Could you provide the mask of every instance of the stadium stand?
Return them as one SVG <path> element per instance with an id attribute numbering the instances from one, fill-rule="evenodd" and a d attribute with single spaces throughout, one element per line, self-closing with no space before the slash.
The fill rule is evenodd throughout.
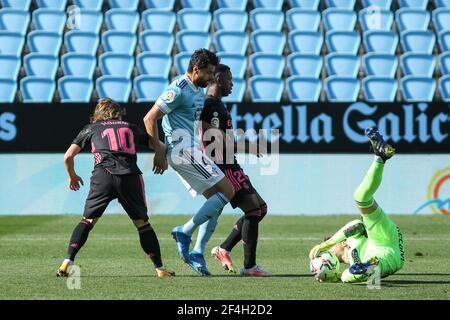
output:
<path id="1" fill-rule="evenodd" d="M 200 47 L 208 48 L 218 53 L 224 63 L 229 64 L 233 72 L 234 92 L 226 100 L 230 102 L 329 101 L 334 102 L 347 101 L 449 101 L 450 51 L 450 0 L 442 0 L 233 0 L 0 0 L 0 89 L 2 102 L 48 101 L 59 102 L 93 101 L 112 92 L 122 101 L 133 102 L 156 98 L 150 89 L 142 90 L 149 85 L 158 87 L 186 71 L 191 52 Z M 271 91 L 270 96 L 263 95 L 269 86 Z M 415 90 L 422 85 L 426 90 Z"/>

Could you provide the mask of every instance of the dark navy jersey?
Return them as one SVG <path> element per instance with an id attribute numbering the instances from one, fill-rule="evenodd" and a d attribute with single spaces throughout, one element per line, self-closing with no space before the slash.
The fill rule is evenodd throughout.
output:
<path id="1" fill-rule="evenodd" d="M 225 132 L 228 130 L 233 129 L 231 116 L 225 105 L 223 103 L 219 98 L 212 96 L 207 96 L 205 100 L 203 109 L 200 118 L 201 120 L 206 122 L 212 126 L 221 130 Z M 223 150 L 214 150 L 212 153 L 212 159 L 219 167 L 229 165 L 237 165 L 237 162 L 234 151 L 234 146 L 227 151 L 233 153 L 230 155 L 225 154 L 227 152 L 225 145 Z M 202 141 L 204 147 L 208 146 L 213 141 Z M 232 163 L 226 163 L 226 159 L 232 159 Z M 234 142 L 234 136 L 233 139 Z"/>
<path id="2" fill-rule="evenodd" d="M 139 144 L 148 146 L 148 135 L 136 126 L 127 122 L 116 120 L 89 124 L 84 127 L 73 141 L 72 143 L 78 145 L 82 150 L 90 147 L 95 159 L 95 168 L 103 168 L 113 174 L 121 175 L 137 173 L 142 174 L 137 165 L 136 145 Z"/>

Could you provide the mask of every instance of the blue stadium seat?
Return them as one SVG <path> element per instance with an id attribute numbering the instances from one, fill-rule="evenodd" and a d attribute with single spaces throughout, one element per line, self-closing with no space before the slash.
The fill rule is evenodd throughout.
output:
<path id="1" fill-rule="evenodd" d="M 31 3 L 31 0 L 0 0 L 1 7 L 6 8 L 12 8 L 21 10 L 29 12 L 29 7 Z"/>
<path id="2" fill-rule="evenodd" d="M 17 89 L 17 84 L 15 78 L 14 80 L 10 79 L 0 78 L 0 103 L 13 103 L 14 101 Z"/>
<path id="3" fill-rule="evenodd" d="M 197 9 L 205 11 L 209 11 L 211 4 L 212 0 L 181 0 L 182 7 L 184 8 L 188 8 Z"/>
<path id="4" fill-rule="evenodd" d="M 402 32 L 408 30 L 420 30 L 424 31 L 428 30 L 428 26 L 430 21 L 430 15 L 428 11 L 418 9 L 410 8 L 401 8 L 395 12 L 396 21 L 399 32 Z"/>
<path id="5" fill-rule="evenodd" d="M 450 30 L 450 8 L 437 8 L 439 9 L 435 9 L 432 13 L 432 18 L 435 29 L 437 33 L 438 33 L 444 30 Z"/>
<path id="6" fill-rule="evenodd" d="M 415 8 L 423 10 L 426 10 L 428 0 L 398 0 L 398 3 L 399 7 L 404 7 Z"/>
<path id="7" fill-rule="evenodd" d="M 443 7 L 448 8 L 450 8 L 450 0 L 434 0 L 434 3 L 437 8 Z"/>
<path id="8" fill-rule="evenodd" d="M 29 13 L 25 11 L 16 9 L 8 8 L 0 9 L 0 30 L 2 30 L 19 33 L 23 35 L 27 33 L 28 26 L 30 19 Z"/>
<path id="9" fill-rule="evenodd" d="M 326 33 L 326 42 L 329 52 L 336 52 L 352 54 L 357 54 L 361 41 L 359 32 L 349 31 L 330 31 Z"/>
<path id="10" fill-rule="evenodd" d="M 146 30 L 140 34 L 140 39 L 139 37 L 140 44 L 142 51 L 149 51 L 155 53 L 160 53 L 170 55 L 174 44 L 174 40 L 172 32 L 155 31 L 151 30 Z"/>
<path id="11" fill-rule="evenodd" d="M 450 102 L 450 75 L 444 75 L 446 76 L 442 76 L 439 80 L 439 88 L 441 95 L 442 100 L 445 102 Z M 1 83 L 0 86 L 1 88 Z"/>
<path id="12" fill-rule="evenodd" d="M 400 65 L 404 75 L 406 76 L 410 75 L 417 76 L 427 77 L 431 78 L 433 76 L 436 63 L 434 55 L 422 54 L 418 54 L 409 52 L 404 54 L 400 58 Z"/>
<path id="13" fill-rule="evenodd" d="M 128 102 L 130 94 L 132 89 L 131 80 L 124 78 L 108 75 L 97 78 L 96 83 L 96 88 L 98 96 L 100 99 L 108 97 L 118 102 Z"/>
<path id="14" fill-rule="evenodd" d="M 434 48 L 435 42 L 435 36 L 433 32 L 429 31 L 405 31 L 401 33 L 401 41 L 404 52 L 410 52 L 421 53 L 432 54 Z"/>
<path id="15" fill-rule="evenodd" d="M 283 0 L 253 0 L 253 4 L 255 8 L 261 8 L 259 7 L 273 9 L 280 11 L 281 11 L 283 3 Z"/>
<path id="16" fill-rule="evenodd" d="M 61 103 L 86 103 L 90 102 L 92 93 L 94 88 L 93 80 L 88 78 L 79 77 L 73 76 L 64 76 L 58 80 L 58 90 L 60 97 Z"/>
<path id="17" fill-rule="evenodd" d="M 96 33 L 92 32 L 79 31 L 78 30 L 67 32 L 64 36 L 64 42 L 67 52 L 74 52 L 82 54 L 88 54 L 92 56 L 96 54 L 99 43 L 99 38 Z"/>
<path id="18" fill-rule="evenodd" d="M 73 19 L 71 19 L 71 15 L 69 11 L 68 23 L 71 30 L 77 30 L 89 32 L 94 32 L 95 34 L 99 34 L 103 21 L 103 13 L 98 11 L 87 9 L 81 9 L 78 11 L 73 11 L 73 15 L 75 15 Z"/>
<path id="19" fill-rule="evenodd" d="M 251 33 L 251 39 L 252 47 L 254 52 L 260 52 L 277 54 L 282 55 L 286 42 L 286 38 L 284 32 L 258 30 Z"/>
<path id="20" fill-rule="evenodd" d="M 148 29 L 156 31 L 173 32 L 176 22 L 176 16 L 174 12 L 157 9 L 148 9 L 142 13 L 142 21 L 144 29 Z"/>
<path id="21" fill-rule="evenodd" d="M 130 55 L 134 54 L 136 43 L 137 42 L 136 37 L 134 33 L 119 31 L 110 30 L 103 33 L 102 36 L 102 44 L 105 51 L 111 51 L 117 53 L 125 53 Z"/>
<path id="22" fill-rule="evenodd" d="M 209 11 L 205 11 L 198 9 L 185 8 L 177 12 L 177 17 L 178 25 L 181 30 L 186 30 L 206 32 L 210 30 L 211 21 L 212 21 L 211 15 Z"/>
<path id="23" fill-rule="evenodd" d="M 336 53 L 329 53 L 325 58 L 325 62 L 327 70 L 328 75 L 331 76 L 335 75 L 345 77 L 356 78 L 358 74 L 360 66 L 360 59 L 359 55 L 348 54 Z"/>
<path id="24" fill-rule="evenodd" d="M 243 55 L 246 53 L 249 41 L 248 33 L 244 32 L 232 31 L 220 30 L 214 33 L 214 41 L 216 48 L 216 52 L 222 52 L 233 53 Z"/>
<path id="25" fill-rule="evenodd" d="M 322 69 L 323 63 L 322 57 L 319 55 L 301 53 L 295 52 L 297 53 L 291 53 L 287 58 L 287 65 L 290 75 L 295 76 L 301 76 L 304 78 L 319 78 Z"/>
<path id="26" fill-rule="evenodd" d="M 222 8 L 214 11 L 214 21 L 215 29 L 218 30 L 238 31 L 243 32 L 245 31 L 248 21 L 248 15 L 246 11 L 242 11 L 235 9 Z"/>
<path id="27" fill-rule="evenodd" d="M 158 77 L 146 75 L 140 75 L 134 79 L 134 90 L 136 94 L 136 100 L 139 104 L 139 102 L 155 102 L 159 97 L 163 91 L 164 91 L 168 84 L 167 78 L 163 77 Z"/>
<path id="28" fill-rule="evenodd" d="M 410 76 L 405 77 L 401 78 L 401 87 L 404 101 L 409 102 L 431 102 L 433 99 L 436 87 L 436 81 L 431 78 L 420 77 Z"/>
<path id="29" fill-rule="evenodd" d="M 394 78 L 397 70 L 398 63 L 396 55 L 383 54 L 373 53 L 367 53 L 363 58 L 363 66 L 366 76 L 375 76 L 387 78 Z"/>
<path id="30" fill-rule="evenodd" d="M 217 0 L 217 4 L 218 8 L 223 8 L 234 9 L 242 11 L 245 11 L 247 4 L 247 0 Z"/>
<path id="31" fill-rule="evenodd" d="M 103 3 L 103 0 L 72 0 L 73 4 L 81 8 L 94 10 L 97 11 L 101 11 Z"/>
<path id="32" fill-rule="evenodd" d="M 62 11 L 52 9 L 48 9 L 42 8 L 44 9 L 37 9 L 33 11 L 32 17 L 32 21 L 34 26 L 36 30 L 40 30 L 44 31 L 55 32 L 62 36 L 66 22 L 66 13 Z"/>
<path id="33" fill-rule="evenodd" d="M 144 0 L 145 7 L 148 9 L 155 9 L 168 11 L 172 11 L 175 3 L 175 0 Z"/>
<path id="34" fill-rule="evenodd" d="M 395 54 L 398 43 L 398 36 L 396 32 L 390 31 L 383 31 L 371 30 L 364 33 L 363 38 L 364 45 L 367 52 L 373 52 L 378 53 L 391 54 L 391 55 Z"/>
<path id="35" fill-rule="evenodd" d="M 59 63 L 59 59 L 55 56 L 37 53 L 31 53 L 23 56 L 23 65 L 27 76 L 33 76 L 45 78 L 49 79 L 53 79 L 55 78 Z"/>
<path id="36" fill-rule="evenodd" d="M 362 4 L 364 8 L 372 6 L 375 6 L 383 10 L 390 10 L 392 2 L 392 0 L 362 0 Z"/>
<path id="37" fill-rule="evenodd" d="M 289 46 L 292 52 L 297 52 L 311 54 L 319 55 L 320 54 L 323 42 L 323 37 L 321 32 L 295 30 L 297 31 L 290 31 L 288 35 L 288 40 Z"/>
<path id="38" fill-rule="evenodd" d="M 220 52 L 217 54 L 221 59 L 221 63 L 229 66 L 233 76 L 233 78 L 244 78 L 245 73 L 247 68 L 247 58 L 244 56 L 237 54 L 228 53 L 224 52 Z"/>
<path id="39" fill-rule="evenodd" d="M 442 52 L 450 51 L 450 30 L 446 31 L 441 31 L 438 35 L 438 40 L 441 51 Z"/>
<path id="40" fill-rule="evenodd" d="M 260 53 L 255 53 L 250 56 L 250 64 L 253 76 L 259 75 L 275 77 L 281 78 L 284 70 L 285 64 L 285 59 L 283 55 L 270 54 Z"/>
<path id="41" fill-rule="evenodd" d="M 136 11 L 138 7 L 139 1 L 140 0 L 109 0 L 110 9 L 111 8 L 125 9 L 129 10 Z"/>
<path id="42" fill-rule="evenodd" d="M 169 73 L 172 65 L 172 60 L 171 56 L 163 54 L 157 53 L 145 52 L 141 52 L 137 57 L 136 62 L 138 70 L 140 74 L 144 74 L 152 76 L 168 78 Z"/>
<path id="43" fill-rule="evenodd" d="M 67 3 L 67 0 L 36 0 L 36 3 L 39 8 L 46 8 L 53 9 L 61 11 L 65 11 Z"/>
<path id="44" fill-rule="evenodd" d="M 360 88 L 359 80 L 352 78 L 343 77 L 335 76 L 331 76 L 325 79 L 325 90 L 327 98 L 329 102 L 353 102 L 357 101 Z"/>
<path id="45" fill-rule="evenodd" d="M 0 29 L 0 53 L 3 55 L 13 55 L 19 57 L 20 57 L 25 42 L 24 35 L 23 37 L 20 33 L 5 31 L 1 31 Z"/>
<path id="46" fill-rule="evenodd" d="M 250 95 L 252 102 L 280 102 L 284 89 L 284 81 L 280 78 L 261 76 L 254 76 L 249 79 L 249 83 Z"/>
<path id="47" fill-rule="evenodd" d="M 110 75 L 129 79 L 133 70 L 134 66 L 134 57 L 130 55 L 119 53 L 110 52 L 106 52 L 99 56 L 98 62 L 102 75 Z"/>
<path id="48" fill-rule="evenodd" d="M 364 100 L 368 102 L 395 102 L 398 86 L 396 79 L 382 77 L 370 76 L 362 79 L 362 86 L 364 94 Z"/>
<path id="49" fill-rule="evenodd" d="M 233 86 L 232 91 L 230 95 L 222 98 L 222 101 L 226 103 L 228 102 L 233 103 L 241 103 L 243 100 L 245 95 L 246 89 L 246 83 L 245 79 L 241 78 L 233 77 L 232 82 L 233 82 Z"/>
<path id="50" fill-rule="evenodd" d="M 284 23 L 284 13 L 273 9 L 263 8 L 256 8 L 249 12 L 251 26 L 253 30 L 281 31 L 281 29 Z"/>
<path id="51" fill-rule="evenodd" d="M 371 8 L 367 8 L 359 11 L 359 21 L 362 31 L 365 32 L 369 30 L 375 30 L 390 31 L 394 20 L 394 14 L 389 10 L 374 10 Z"/>
<path id="52" fill-rule="evenodd" d="M 441 74 L 446 75 L 450 74 L 450 52 L 443 52 L 439 57 L 439 67 Z"/>
<path id="53" fill-rule="evenodd" d="M 3 79 L 16 80 L 18 76 L 20 69 L 21 65 L 21 61 L 19 57 L 14 55 L 7 55 L 1 54 L 0 57 L 0 79 Z"/>
<path id="54" fill-rule="evenodd" d="M 293 8 L 300 8 L 317 10 L 320 3 L 320 0 L 289 0 L 290 7 Z"/>
<path id="55" fill-rule="evenodd" d="M 28 39 L 27 41 L 30 52 L 35 52 L 45 54 L 49 54 L 54 56 L 58 56 L 62 42 L 62 38 L 58 33 L 45 31 L 33 31 L 28 34 Z"/>
<path id="56" fill-rule="evenodd" d="M 190 52 L 180 52 L 176 55 L 175 56 L 175 67 L 177 74 L 183 74 L 187 71 L 190 60 L 192 53 Z"/>
<path id="57" fill-rule="evenodd" d="M 319 27 L 321 19 L 320 13 L 318 11 L 311 9 L 296 8 L 292 8 L 286 12 L 286 20 L 289 31 L 295 30 L 308 31 L 317 31 Z"/>
<path id="58" fill-rule="evenodd" d="M 177 46 L 180 52 L 185 51 L 193 52 L 198 49 L 201 48 L 209 49 L 211 42 L 211 37 L 209 32 L 192 31 L 188 30 L 182 30 L 176 34 L 176 38 Z"/>
<path id="59" fill-rule="evenodd" d="M 298 76 L 292 76 L 287 79 L 286 83 L 288 96 L 289 100 L 294 103 L 307 102 L 318 102 L 319 100 L 322 88 L 322 82 L 320 79 L 308 77 Z"/>
<path id="60" fill-rule="evenodd" d="M 325 31 L 335 30 L 346 31 L 353 31 L 355 27 L 357 19 L 355 11 L 351 10 L 336 8 L 328 8 L 322 12 L 322 19 Z"/>
<path id="61" fill-rule="evenodd" d="M 92 55 L 86 54 L 81 54 L 73 52 L 65 53 L 61 58 L 61 66 L 63 70 L 64 75 L 69 76 L 84 77 L 82 78 L 92 79 L 95 69 L 97 61 L 96 57 Z"/>
<path id="62" fill-rule="evenodd" d="M 105 22 L 108 30 L 114 30 L 135 33 L 140 21 L 140 17 L 137 11 L 122 9 L 115 8 L 110 10 L 106 11 L 105 16 Z"/>
<path id="63" fill-rule="evenodd" d="M 343 8 L 344 9 L 353 10 L 355 5 L 355 0 L 325 0 L 325 3 L 328 8 L 331 7 Z"/>
<path id="64" fill-rule="evenodd" d="M 56 88 L 54 80 L 32 76 L 24 77 L 20 82 L 20 88 L 22 96 L 22 101 L 25 103 L 48 103 L 52 102 L 54 94 Z"/>

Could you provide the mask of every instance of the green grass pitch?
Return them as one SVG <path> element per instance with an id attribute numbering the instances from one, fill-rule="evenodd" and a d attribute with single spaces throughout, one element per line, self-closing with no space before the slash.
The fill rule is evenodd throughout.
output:
<path id="1" fill-rule="evenodd" d="M 405 267 L 397 274 L 382 280 L 381 289 L 369 289 L 365 284 L 353 285 L 338 283 L 317 283 L 309 273 L 308 253 L 310 248 L 325 236 L 331 234 L 355 216 L 269 216 L 261 223 L 257 262 L 273 274 L 269 278 L 250 278 L 224 272 L 212 257 L 207 256 L 207 264 L 214 276 L 205 278 L 197 275 L 177 257 L 175 243 L 169 234 L 172 227 L 188 220 L 188 216 L 155 215 L 150 219 L 158 235 L 165 264 L 177 272 L 177 277 L 161 279 L 157 278 L 150 262 L 140 248 L 138 236 L 133 225 L 125 215 L 105 215 L 94 228 L 87 243 L 77 256 L 76 264 L 81 266 L 81 290 L 68 290 L 65 278 L 57 278 L 54 273 L 64 257 L 71 233 L 80 216 L 0 216 L 0 299 L 210 299 L 422 299 L 450 299 L 449 218 L 444 216 L 391 216 L 403 231 L 407 253 Z M 223 240 L 238 216 L 221 216 L 216 232 L 207 247 L 208 251 Z M 242 247 L 239 243 L 231 255 L 235 266 L 240 268 L 242 264 Z"/>

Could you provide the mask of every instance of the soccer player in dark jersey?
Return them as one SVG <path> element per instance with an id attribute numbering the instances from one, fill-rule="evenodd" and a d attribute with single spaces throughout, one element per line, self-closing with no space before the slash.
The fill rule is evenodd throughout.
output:
<path id="1" fill-rule="evenodd" d="M 220 144 L 215 144 L 224 148 L 211 148 L 211 157 L 232 184 L 236 193 L 230 203 L 233 208 L 239 207 L 245 214 L 235 224 L 227 239 L 219 246 L 214 247 L 211 253 L 224 269 L 230 272 L 235 272 L 230 256 L 231 250 L 241 240 L 243 241 L 244 255 L 244 268 L 239 272 L 243 275 L 254 276 L 265 276 L 269 274 L 256 264 L 256 253 L 259 223 L 267 213 L 267 206 L 265 202 L 252 185 L 248 177 L 238 163 L 235 156 L 235 144 L 231 116 L 225 105 L 221 102 L 221 98 L 230 94 L 233 86 L 230 68 L 222 63 L 216 67 L 214 77 L 208 88 L 203 110 L 201 114 L 204 148 L 208 151 L 208 146 L 215 141 L 207 141 L 205 133 L 209 130 L 214 130 L 211 136 L 223 138 Z M 195 250 L 200 250 L 202 244 L 197 241 Z"/>
<path id="2" fill-rule="evenodd" d="M 137 165 L 136 144 L 150 146 L 147 134 L 134 125 L 122 120 L 123 108 L 108 97 L 99 101 L 91 118 L 91 123 L 85 126 L 74 140 L 64 156 L 64 162 L 69 178 L 69 188 L 77 192 L 84 181 L 75 173 L 74 162 L 74 157 L 84 149 L 90 147 L 95 159 L 95 166 L 91 176 L 90 189 L 85 205 L 83 217 L 72 233 L 66 258 L 57 271 L 57 276 L 68 276 L 76 255 L 86 241 L 91 230 L 104 212 L 110 201 L 117 199 L 132 220 L 138 231 L 142 248 L 152 261 L 159 277 L 172 276 L 176 273 L 165 268 L 162 262 L 159 243 L 156 234 L 148 220 L 144 183 L 141 172 Z"/>

